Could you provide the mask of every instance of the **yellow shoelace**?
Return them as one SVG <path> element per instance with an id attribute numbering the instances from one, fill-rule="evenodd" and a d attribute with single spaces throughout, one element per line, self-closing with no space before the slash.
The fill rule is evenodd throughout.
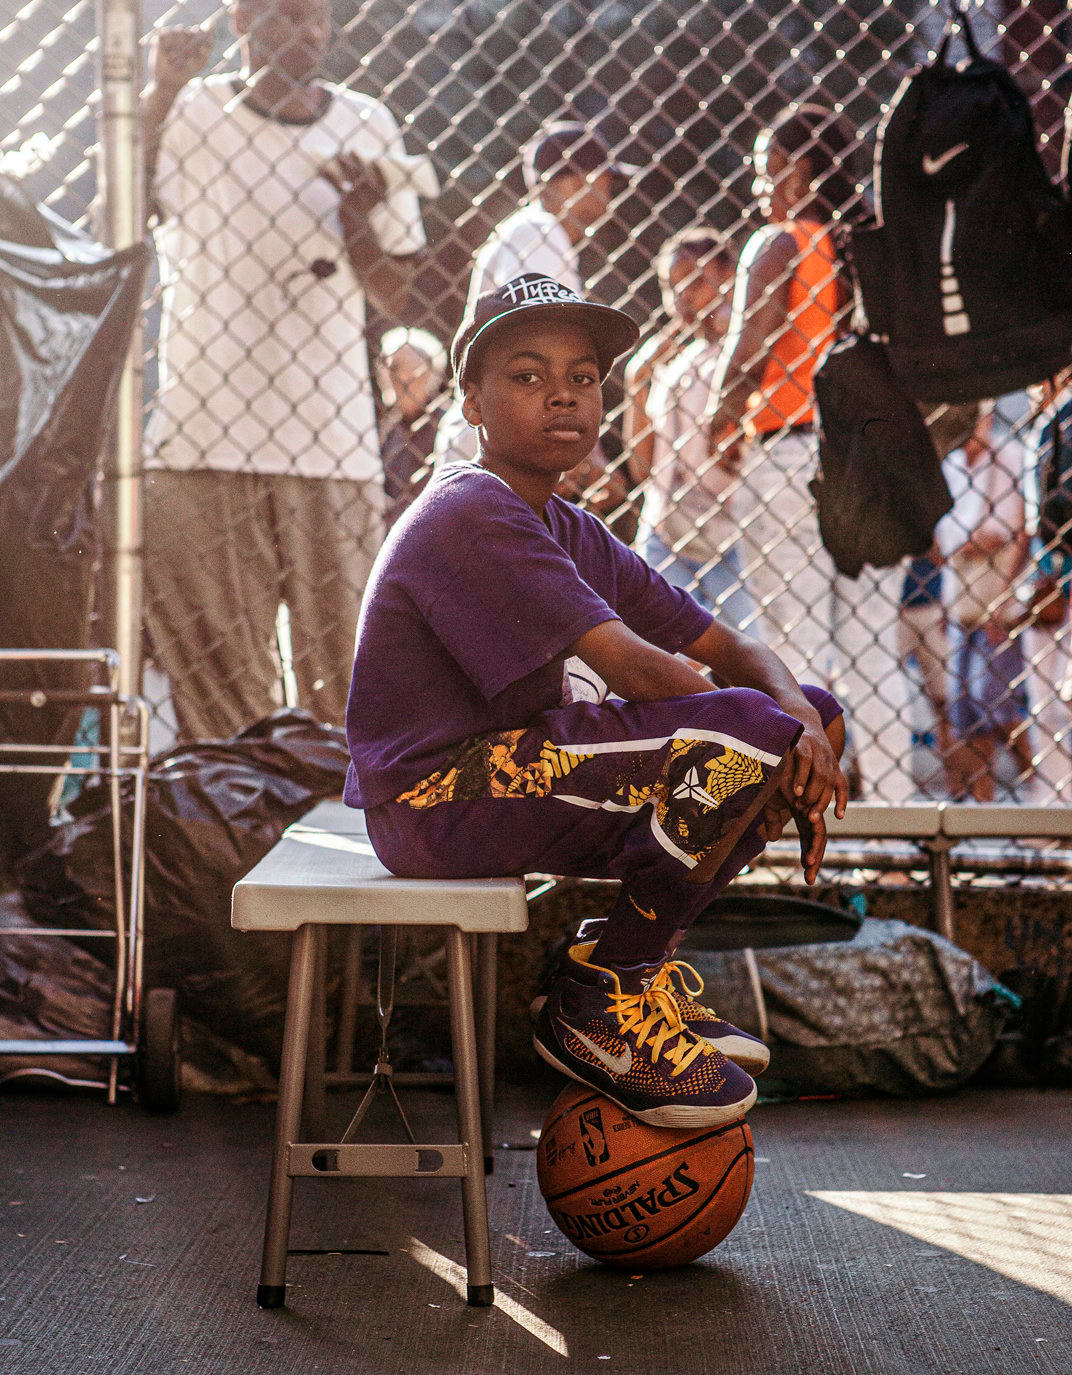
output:
<path id="1" fill-rule="evenodd" d="M 638 1048 L 650 1042 L 650 1055 L 653 1063 L 658 1061 L 666 1046 L 666 1058 L 673 1066 L 671 1077 L 677 1077 L 697 1059 L 714 1053 L 714 1046 L 690 1032 L 683 1022 L 671 991 L 654 984 L 640 993 L 621 993 L 609 995 L 611 1010 L 617 1015 L 621 1034 L 634 1034 Z M 665 1046 L 671 1038 L 676 1038 L 675 1045 Z"/>
<path id="2" fill-rule="evenodd" d="M 674 985 L 675 975 L 683 997 L 695 1000 L 703 993 L 704 986 L 703 979 L 692 965 L 684 961 L 666 961 L 652 981 L 652 988 L 668 992 L 673 996 L 677 991 Z M 696 982 L 694 987 L 690 987 L 687 978 L 688 973 L 692 975 Z M 718 1016 L 711 1008 L 704 1007 L 704 1011 L 709 1012 L 713 1018 Z"/>

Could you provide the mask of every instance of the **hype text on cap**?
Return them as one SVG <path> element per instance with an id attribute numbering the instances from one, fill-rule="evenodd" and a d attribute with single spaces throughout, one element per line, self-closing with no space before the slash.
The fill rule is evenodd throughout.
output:
<path id="1" fill-rule="evenodd" d="M 462 322 L 452 344 L 451 359 L 459 384 L 464 385 L 468 371 L 495 331 L 522 318 L 535 323 L 543 317 L 578 323 L 591 335 L 599 360 L 601 375 L 605 379 L 617 357 L 635 347 L 639 338 L 639 327 L 623 311 L 587 300 L 552 278 L 539 273 L 525 273 L 477 299 L 470 314 Z"/>

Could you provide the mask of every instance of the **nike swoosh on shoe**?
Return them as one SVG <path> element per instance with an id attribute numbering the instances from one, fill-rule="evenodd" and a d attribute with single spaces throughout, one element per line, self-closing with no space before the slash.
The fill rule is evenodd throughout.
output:
<path id="1" fill-rule="evenodd" d="M 579 1040 L 599 1061 L 611 1073 L 619 1077 L 626 1075 L 632 1067 L 633 1059 L 633 1051 L 629 1046 L 621 1055 L 611 1055 L 585 1034 L 559 1018 L 560 1025 L 568 1032 Z"/>

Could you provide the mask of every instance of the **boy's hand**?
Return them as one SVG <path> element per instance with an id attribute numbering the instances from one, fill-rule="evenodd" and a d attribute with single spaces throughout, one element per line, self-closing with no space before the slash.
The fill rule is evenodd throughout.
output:
<path id="1" fill-rule="evenodd" d="M 811 884 L 815 881 L 824 855 L 827 838 L 827 831 L 824 817 L 820 815 L 818 821 L 812 821 L 809 814 L 798 811 L 794 813 L 800 840 L 800 855 L 806 883 Z"/>
<path id="2" fill-rule="evenodd" d="M 150 39 L 148 64 L 150 77 L 154 85 L 176 93 L 202 72 L 208 63 L 213 49 L 214 37 L 212 29 L 199 26 L 170 26 L 155 30 Z"/>
<path id="3" fill-rule="evenodd" d="M 848 785 L 833 748 L 821 726 L 811 727 L 806 725 L 792 752 L 792 762 L 787 778 L 793 812 L 803 811 L 813 823 L 819 820 L 831 802 L 835 800 L 835 814 L 843 818 L 848 800 Z"/>
<path id="4" fill-rule="evenodd" d="M 800 843 L 800 858 L 806 881 L 809 885 L 814 882 L 824 855 L 827 836 L 825 820 L 820 813 L 818 821 L 812 821 L 809 813 L 794 807 L 785 795 L 776 795 L 768 804 L 762 815 L 760 827 L 761 834 L 766 844 L 780 839 L 791 819 L 795 819 Z"/>
<path id="5" fill-rule="evenodd" d="M 839 819 L 844 816 L 848 800 L 848 785 L 833 748 L 822 727 L 805 727 L 792 753 L 791 764 L 784 787 L 786 802 L 796 820 L 801 842 L 801 860 L 807 883 L 814 882 L 825 851 L 827 835 L 824 814 L 832 800 L 835 805 L 835 814 Z"/>
<path id="6" fill-rule="evenodd" d="M 792 810 L 786 797 L 777 793 L 766 806 L 761 816 L 760 830 L 766 844 L 780 839 L 792 817 Z"/>

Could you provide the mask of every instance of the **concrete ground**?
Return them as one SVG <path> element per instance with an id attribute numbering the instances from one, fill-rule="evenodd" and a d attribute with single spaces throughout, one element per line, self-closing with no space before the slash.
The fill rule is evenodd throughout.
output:
<path id="1" fill-rule="evenodd" d="M 433 1372 L 688 1371 L 690 1375 L 971 1375 L 1072 1372 L 1072 1092 L 966 1091 L 947 1097 L 914 1100 L 818 1101 L 758 1106 L 750 1116 L 758 1158 L 752 1197 L 734 1233 L 708 1257 L 684 1269 L 641 1276 L 602 1268 L 579 1253 L 554 1229 L 535 1182 L 534 1136 L 561 1083 L 551 1076 L 503 1088 L 489 1192 L 498 1301 L 489 1311 L 464 1306 L 459 1186 L 453 1181 L 298 1181 L 292 1247 L 289 1282 L 287 1309 L 261 1312 L 254 1304 L 274 1105 L 192 1095 L 173 1118 L 149 1117 L 128 1102 L 112 1109 L 98 1096 L 10 1094 L 0 1100 L 0 1206 L 3 1216 L 0 1370 L 15 1375 L 288 1375 Z M 453 1100 L 441 1091 L 407 1095 L 420 1139 L 449 1138 Z M 329 1110 L 342 1126 L 352 1100 L 332 1095 Z"/>

